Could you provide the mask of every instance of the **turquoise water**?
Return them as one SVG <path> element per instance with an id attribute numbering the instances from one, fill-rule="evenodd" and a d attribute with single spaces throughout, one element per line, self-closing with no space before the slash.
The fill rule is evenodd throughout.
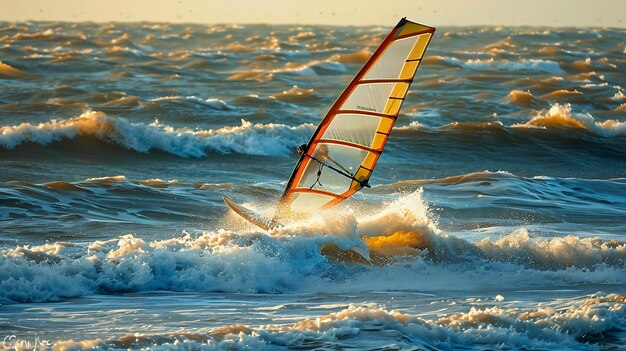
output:
<path id="1" fill-rule="evenodd" d="M 337 209 L 266 232 L 246 224 L 228 210 L 221 197 L 226 195 L 260 212 L 271 213 L 298 157 L 294 148 L 307 141 L 328 108 L 386 34 L 388 28 L 310 26 L 51 23 L 0 23 L 0 334 L 7 334 L 3 348 L 43 346 L 60 349 L 415 349 L 419 350 L 488 349 L 622 349 L 626 343 L 626 163 L 625 30 L 617 29 L 460 27 L 437 29 L 383 155 L 370 181 L 372 188 L 360 192 Z M 329 244 L 370 254 L 375 265 L 354 264 L 321 252 Z"/>

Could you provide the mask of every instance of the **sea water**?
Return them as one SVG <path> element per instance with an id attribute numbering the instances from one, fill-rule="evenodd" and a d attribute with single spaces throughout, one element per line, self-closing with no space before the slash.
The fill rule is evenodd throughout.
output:
<path id="1" fill-rule="evenodd" d="M 422 62 L 383 155 L 367 188 L 329 213 L 321 212 L 266 233 L 244 222 L 221 202 L 224 195 L 270 216 L 297 159 L 296 146 L 307 142 L 323 115 L 391 28 L 363 27 L 116 23 L 4 22 L 0 26 L 0 324 L 3 349 L 258 349 L 341 350 L 625 349 L 626 339 L 626 42 L 623 28 L 473 27 L 438 28 Z M 371 263 L 354 262 L 321 252 L 329 245 L 370 255 Z"/>

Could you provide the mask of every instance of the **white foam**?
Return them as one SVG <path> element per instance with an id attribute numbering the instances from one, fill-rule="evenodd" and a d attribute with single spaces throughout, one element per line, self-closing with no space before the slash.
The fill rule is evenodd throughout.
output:
<path id="1" fill-rule="evenodd" d="M 518 61 L 494 61 L 494 59 L 482 60 L 478 59 L 474 60 L 470 59 L 470 60 L 463 61 L 453 57 L 442 57 L 442 60 L 447 63 L 463 68 L 482 71 L 487 70 L 522 71 L 533 71 L 554 74 L 565 73 L 557 62 L 549 60 L 526 59 L 522 59 Z"/>
<path id="2" fill-rule="evenodd" d="M 425 129 L 425 126 L 420 123 L 418 122 L 420 121 L 411 121 L 408 125 L 396 127 L 393 128 L 396 130 L 421 130 Z"/>
<path id="3" fill-rule="evenodd" d="M 277 292 L 294 287 L 303 276 L 316 271 L 324 271 L 325 262 L 314 241 L 286 241 L 258 235 L 240 235 L 230 232 L 208 234 L 195 239 L 187 237 L 150 242 L 128 235 L 106 241 L 96 241 L 85 247 L 84 245 L 69 247 L 57 245 L 46 245 L 35 247 L 21 247 L 3 252 L 0 262 L 3 271 L 0 275 L 0 301 L 53 301 L 64 297 L 81 296 L 97 292 L 139 291 L 150 290 L 225 291 L 238 292 Z M 300 253 L 296 257 L 281 254 L 279 250 L 296 250 Z"/>
<path id="4" fill-rule="evenodd" d="M 288 324 L 254 326 L 236 325 L 227 325 L 201 333 L 184 332 L 180 333 L 147 335 L 137 334 L 124 336 L 120 339 L 102 340 L 68 340 L 55 342 L 55 347 L 73 349 L 86 347 L 98 349 L 147 347 L 156 350 L 182 349 L 211 350 L 295 348 L 302 348 L 311 344 L 354 349 L 371 348 L 381 349 L 390 345 L 404 349 L 436 349 L 445 350 L 464 349 L 473 350 L 492 349 L 504 345 L 511 349 L 561 349 L 578 350 L 597 349 L 598 345 L 588 343 L 580 338 L 623 329 L 626 316 L 626 295 L 609 294 L 593 296 L 571 301 L 564 308 L 541 307 L 530 309 L 491 307 L 481 308 L 471 307 L 469 311 L 442 315 L 431 319 L 367 304 L 353 305 L 337 312 Z"/>
<path id="5" fill-rule="evenodd" d="M 571 236 L 551 239 L 533 238 L 525 231 L 517 231 L 495 241 L 486 239 L 475 243 L 443 233 L 430 218 L 429 211 L 419 191 L 396 198 L 381 210 L 367 209 L 371 214 L 359 213 L 360 209 L 339 211 L 295 222 L 271 232 L 218 230 L 195 237 L 187 234 L 164 240 L 148 241 L 131 235 L 87 244 L 56 243 L 37 246 L 20 246 L 0 251 L 0 300 L 7 302 L 46 301 L 101 292 L 112 292 L 158 290 L 252 292 L 319 291 L 346 291 L 380 289 L 415 289 L 435 291 L 453 286 L 457 289 L 516 288 L 563 286 L 590 284 L 626 284 L 626 243 Z M 332 243 L 344 250 L 352 249 L 364 255 L 380 252 L 390 254 L 387 266 L 373 267 L 344 265 L 322 255 L 321 248 Z M 403 232 L 402 240 L 389 240 L 382 250 L 370 242 L 371 238 L 378 236 L 392 237 Z M 408 244 L 403 250 L 397 249 Z"/>
<path id="6" fill-rule="evenodd" d="M 204 99 L 193 96 L 167 96 L 163 97 L 155 98 L 149 101 L 155 102 L 168 101 L 187 101 L 191 102 L 217 110 L 233 110 L 234 108 L 222 100 L 213 98 Z"/>
<path id="7" fill-rule="evenodd" d="M 601 122 L 596 121 L 594 117 L 588 113 L 572 113 L 571 105 L 569 103 L 563 105 L 556 103 L 548 110 L 541 111 L 527 123 L 521 124 L 515 124 L 511 127 L 532 127 L 548 128 L 551 127 L 564 127 L 585 129 L 590 132 L 602 136 L 607 137 L 626 136 L 626 122 L 622 122 L 615 120 L 608 120 Z"/>
<path id="8" fill-rule="evenodd" d="M 84 182 L 91 183 L 111 183 L 122 182 L 126 180 L 126 177 L 123 175 L 119 175 L 117 176 L 111 176 L 101 177 L 87 178 Z"/>
<path id="9" fill-rule="evenodd" d="M 340 73 L 344 73 L 348 72 L 346 66 L 339 62 L 331 61 L 322 61 L 322 62 L 314 64 L 313 67 L 317 67 L 321 69 L 333 72 Z"/>
<path id="10" fill-rule="evenodd" d="M 610 99 L 614 101 L 622 101 L 626 100 L 626 94 L 625 96 L 621 90 L 618 90 Z"/>
<path id="11" fill-rule="evenodd" d="M 107 142 L 111 142 L 131 150 L 144 153 L 154 149 L 185 157 L 203 157 L 209 151 L 224 153 L 238 153 L 252 155 L 275 156 L 289 156 L 296 147 L 306 141 L 314 129 L 314 125 L 306 124 L 291 126 L 280 124 L 253 124 L 242 119 L 240 126 L 223 127 L 215 130 L 193 130 L 186 128 L 175 128 L 162 124 L 158 120 L 151 124 L 133 123 L 123 118 L 110 117 L 101 112 L 87 111 L 78 117 L 65 120 L 58 120 L 37 124 L 23 123 L 16 126 L 0 127 L 0 146 L 10 149 L 25 143 L 36 143 L 45 145 L 67 139 L 73 139 L 80 135 L 92 136 Z"/>

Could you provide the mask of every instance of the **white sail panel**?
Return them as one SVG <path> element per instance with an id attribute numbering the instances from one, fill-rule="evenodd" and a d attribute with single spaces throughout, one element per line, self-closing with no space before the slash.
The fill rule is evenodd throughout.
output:
<path id="1" fill-rule="evenodd" d="M 418 39 L 418 36 L 410 37 L 396 40 L 387 48 L 381 57 L 370 69 L 364 78 L 365 80 L 376 79 L 398 79 L 409 56 L 414 46 Z"/>
<path id="2" fill-rule="evenodd" d="M 382 117 L 371 116 L 359 114 L 337 114 L 333 120 L 333 121 L 322 135 L 321 140 L 332 140 L 343 141 L 360 145 L 365 147 L 372 148 L 374 139 L 375 138 L 381 122 Z"/>
<path id="3" fill-rule="evenodd" d="M 395 86 L 395 83 L 372 83 L 368 84 L 362 84 L 358 85 L 350 96 L 342 106 L 342 110 L 359 110 L 380 113 L 384 113 L 387 102 Z"/>
<path id="4" fill-rule="evenodd" d="M 409 87 L 409 83 L 400 82 L 398 83 L 373 83 L 359 84 L 345 102 L 342 106 L 341 110 L 357 110 L 361 111 L 379 113 L 392 116 L 396 116 Z"/>

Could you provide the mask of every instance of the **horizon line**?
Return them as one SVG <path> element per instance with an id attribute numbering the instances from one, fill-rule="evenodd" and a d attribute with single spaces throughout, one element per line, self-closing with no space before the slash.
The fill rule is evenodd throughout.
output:
<path id="1" fill-rule="evenodd" d="M 111 23 L 130 24 L 138 24 L 142 23 L 161 24 L 186 25 L 249 25 L 258 26 L 262 25 L 267 26 L 313 26 L 336 27 L 366 27 L 370 26 L 383 27 L 392 26 L 396 24 L 335 24 L 313 23 L 278 23 L 256 22 L 207 22 L 185 21 L 164 21 L 142 20 L 107 20 L 103 21 L 95 20 L 67 20 L 45 19 L 30 19 L 10 20 L 0 19 L 0 23 L 71 23 L 75 24 L 86 23 L 107 24 Z M 548 25 L 530 24 L 516 24 L 512 25 L 496 24 L 467 24 L 463 25 L 451 24 L 440 24 L 434 25 L 430 24 L 420 23 L 426 25 L 438 28 L 446 27 L 455 28 L 482 27 L 505 28 L 520 28 L 524 27 L 545 28 L 571 28 L 610 29 L 622 29 L 626 30 L 626 26 L 622 27 L 594 25 L 586 26 L 559 25 L 557 24 Z"/>

